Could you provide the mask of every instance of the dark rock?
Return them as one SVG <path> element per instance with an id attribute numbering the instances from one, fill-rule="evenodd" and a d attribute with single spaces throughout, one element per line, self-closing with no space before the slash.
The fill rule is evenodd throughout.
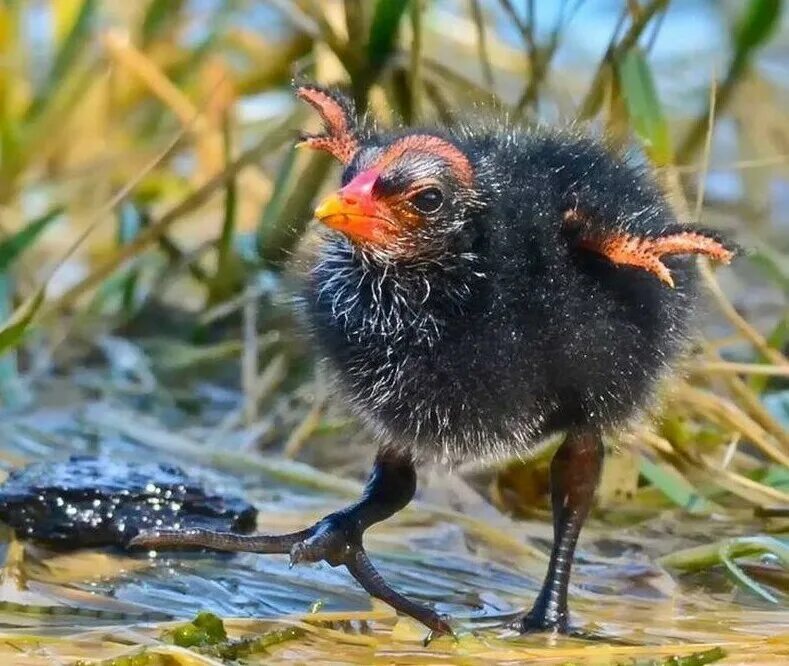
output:
<path id="1" fill-rule="evenodd" d="M 60 549 L 114 545 L 123 546 L 141 530 L 153 528 L 202 528 L 225 531 L 248 532 L 254 530 L 257 511 L 253 506 L 239 498 L 211 495 L 189 478 L 177 467 L 155 463 L 134 463 L 104 458 L 73 456 L 69 460 L 56 463 L 38 463 L 13 472 L 0 488 L 0 518 L 14 529 L 19 538 L 32 539 Z"/>

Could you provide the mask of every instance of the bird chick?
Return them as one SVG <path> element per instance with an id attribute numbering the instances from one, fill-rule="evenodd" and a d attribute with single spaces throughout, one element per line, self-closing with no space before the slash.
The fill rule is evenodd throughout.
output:
<path id="1" fill-rule="evenodd" d="M 326 227 L 304 296 L 317 343 L 330 361 L 350 406 L 368 426 L 380 449 L 361 501 L 296 534 L 243 536 L 200 531 L 148 533 L 134 541 L 149 548 L 169 545 L 290 554 L 292 561 L 322 561 L 345 566 L 367 591 L 440 633 L 451 633 L 448 622 L 427 606 L 413 602 L 391 589 L 374 569 L 362 545 L 362 532 L 406 506 L 416 491 L 415 462 L 427 459 L 453 463 L 528 453 L 549 434 L 567 433 L 551 464 L 554 544 L 544 584 L 530 611 L 520 620 L 521 631 L 568 631 L 567 589 L 575 546 L 599 480 L 603 454 L 602 436 L 622 426 L 649 402 L 657 380 L 671 368 L 687 342 L 696 296 L 695 254 L 728 263 L 737 250 L 712 231 L 679 224 L 649 173 L 578 130 L 528 130 L 503 124 L 379 131 L 358 120 L 351 101 L 338 91 L 302 83 L 295 93 L 321 113 L 326 132 L 302 138 L 304 145 L 331 153 L 344 165 L 340 189 L 317 206 L 314 216 Z"/>

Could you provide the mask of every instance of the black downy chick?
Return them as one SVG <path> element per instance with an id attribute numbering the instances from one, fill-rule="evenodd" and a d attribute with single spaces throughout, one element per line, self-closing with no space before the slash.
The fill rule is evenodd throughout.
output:
<path id="1" fill-rule="evenodd" d="M 134 543 L 152 548 L 170 545 L 289 554 L 293 562 L 322 560 L 346 567 L 367 591 L 440 633 L 452 633 L 447 621 L 433 611 L 394 592 L 374 569 L 361 543 L 364 530 L 406 506 L 416 492 L 415 460 L 436 459 L 448 463 L 528 453 L 542 439 L 559 430 L 567 433 L 550 467 L 555 539 L 545 582 L 531 610 L 520 620 L 521 631 L 568 631 L 567 589 L 575 546 L 599 480 L 603 454 L 602 435 L 622 426 L 649 402 L 657 380 L 671 368 L 686 343 L 696 295 L 696 253 L 728 263 L 736 250 L 713 232 L 679 224 L 649 174 L 580 132 L 491 126 L 379 132 L 360 124 L 348 97 L 308 83 L 295 91 L 324 118 L 325 134 L 305 137 L 306 145 L 329 152 L 345 165 L 341 189 L 318 205 L 314 215 L 329 228 L 310 276 L 306 300 L 317 340 L 334 366 L 340 385 L 353 409 L 369 426 L 381 448 L 361 501 L 300 532 L 281 536 L 243 536 L 202 531 L 161 532 L 138 536 Z"/>

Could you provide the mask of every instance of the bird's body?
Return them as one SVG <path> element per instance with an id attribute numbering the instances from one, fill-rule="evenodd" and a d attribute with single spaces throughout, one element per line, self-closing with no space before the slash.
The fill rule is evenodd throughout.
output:
<path id="1" fill-rule="evenodd" d="M 375 254 L 336 233 L 325 239 L 310 279 L 306 300 L 318 340 L 330 359 L 351 404 L 383 442 L 408 447 L 415 456 L 458 461 L 525 452 L 544 435 L 574 427 L 607 429 L 621 423 L 647 402 L 654 383 L 682 349 L 694 300 L 695 267 L 689 257 L 674 257 L 669 264 L 676 286 L 671 290 L 643 270 L 613 266 L 595 254 L 578 252 L 573 229 L 567 226 L 568 211 L 580 210 L 617 230 L 640 235 L 658 234 L 675 225 L 671 212 L 646 171 L 578 132 L 509 130 L 504 133 L 482 128 L 463 130 L 449 139 L 468 154 L 479 156 L 478 197 L 483 200 L 473 220 L 450 236 L 442 254 L 401 264 Z M 369 161 L 396 137 L 367 149 Z"/>
<path id="2" fill-rule="evenodd" d="M 648 173 L 579 131 L 527 131 L 492 122 L 485 128 L 376 131 L 358 120 L 350 100 L 339 92 L 304 83 L 296 93 L 322 115 L 326 132 L 306 137 L 305 145 L 331 153 L 345 165 L 341 188 L 318 205 L 314 216 L 332 230 L 322 239 L 304 296 L 316 339 L 331 363 L 353 409 L 370 425 L 380 447 L 362 499 L 301 531 L 284 535 L 240 536 L 199 531 L 143 534 L 132 542 L 149 547 L 179 545 L 290 554 L 292 562 L 322 560 L 345 567 L 368 592 L 443 634 L 452 629 L 434 610 L 397 594 L 376 572 L 361 543 L 364 530 L 403 508 L 416 493 L 416 460 L 424 457 L 466 462 L 509 453 L 524 454 L 542 437 L 558 430 L 567 432 L 551 463 L 554 542 L 545 582 L 530 611 L 518 622 L 522 631 L 568 629 L 567 591 L 574 549 L 599 481 L 603 456 L 602 435 L 647 405 L 658 377 L 677 359 L 687 337 L 695 293 L 694 253 L 727 262 L 735 252 L 713 233 L 678 224 Z"/>

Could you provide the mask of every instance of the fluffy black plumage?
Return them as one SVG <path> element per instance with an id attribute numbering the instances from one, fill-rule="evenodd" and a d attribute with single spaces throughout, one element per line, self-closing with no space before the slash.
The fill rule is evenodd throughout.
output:
<path id="1" fill-rule="evenodd" d="M 578 246 L 577 232 L 563 223 L 567 211 L 578 211 L 598 229 L 642 237 L 659 236 L 677 227 L 675 217 L 648 173 L 585 135 L 568 132 L 492 128 L 440 133 L 468 157 L 476 173 L 471 189 L 442 174 L 441 161 L 418 155 L 402 171 L 432 171 L 442 178 L 448 201 L 443 213 L 416 242 L 434 249 L 426 256 L 394 258 L 357 245 L 338 233 L 326 238 L 310 281 L 307 300 L 315 331 L 355 409 L 384 441 L 411 448 L 414 453 L 453 460 L 525 451 L 544 435 L 573 427 L 607 429 L 626 420 L 648 401 L 656 380 L 677 357 L 687 337 L 695 293 L 696 271 L 691 257 L 676 257 L 666 260 L 676 283 L 672 289 L 644 270 L 616 265 Z M 345 184 L 403 134 L 370 136 L 342 175 Z M 414 174 L 394 173 L 392 186 Z"/>

